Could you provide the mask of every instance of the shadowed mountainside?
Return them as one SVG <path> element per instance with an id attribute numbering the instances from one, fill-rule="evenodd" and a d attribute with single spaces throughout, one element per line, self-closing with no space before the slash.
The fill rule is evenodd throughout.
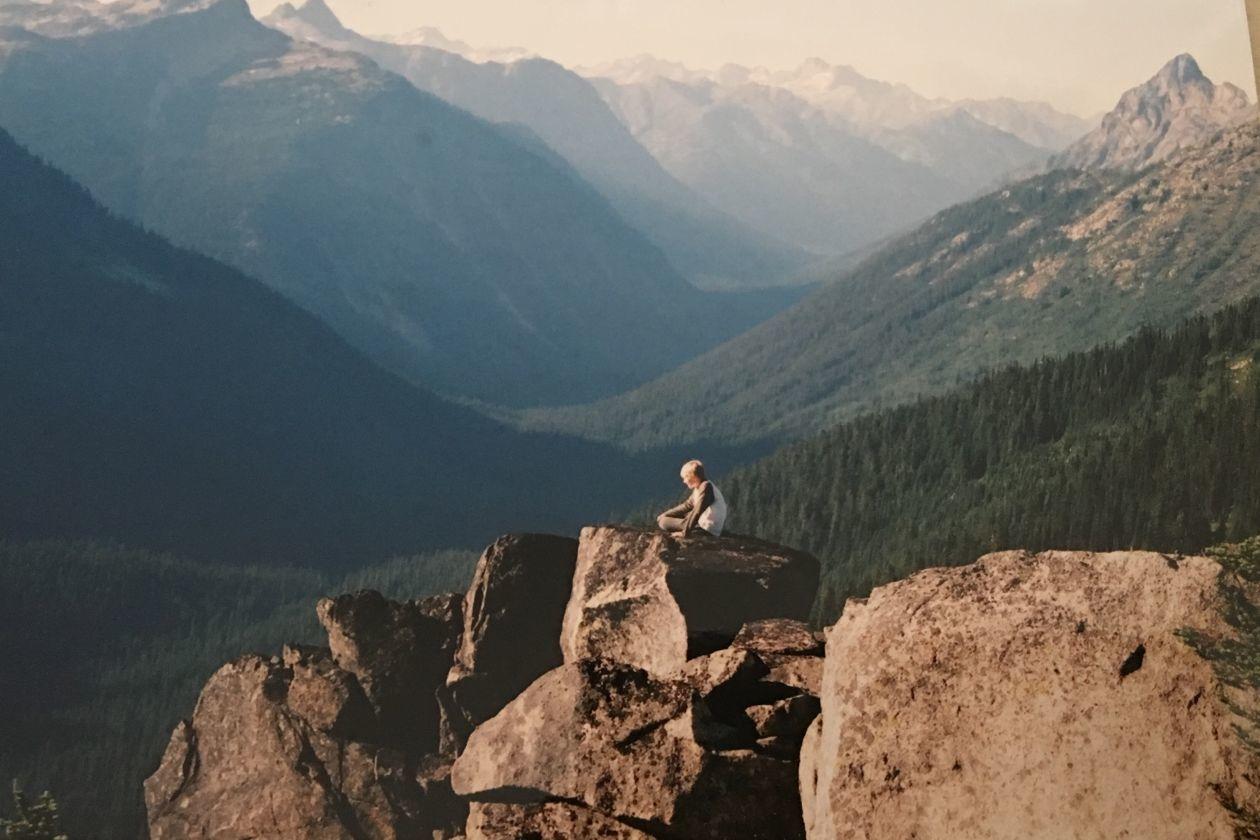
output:
<path id="1" fill-rule="evenodd" d="M 0 123 L 20 141 L 88 187 L 107 207 L 173 240 L 240 268 L 321 317 L 351 343 L 384 366 L 439 392 L 509 404 L 538 404 L 611 394 L 668 369 L 765 317 L 765 298 L 706 294 L 689 285 L 650 241 L 631 227 L 562 159 L 520 130 L 495 127 L 432 96 L 360 56 L 296 42 L 252 19 L 243 0 L 175 4 L 157 4 L 166 13 L 137 25 L 107 28 L 80 38 L 48 38 L 23 29 L 0 29 Z"/>

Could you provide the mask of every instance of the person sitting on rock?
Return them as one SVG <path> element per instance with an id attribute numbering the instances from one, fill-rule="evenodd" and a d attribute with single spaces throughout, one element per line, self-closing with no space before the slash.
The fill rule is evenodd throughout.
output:
<path id="1" fill-rule="evenodd" d="M 686 537 L 696 528 L 715 536 L 720 536 L 727 516 L 727 504 L 722 494 L 713 482 L 706 479 L 704 465 L 698 460 L 690 460 L 682 466 L 680 474 L 683 482 L 691 491 L 686 501 L 660 514 L 657 519 L 658 526 L 664 531 Z"/>

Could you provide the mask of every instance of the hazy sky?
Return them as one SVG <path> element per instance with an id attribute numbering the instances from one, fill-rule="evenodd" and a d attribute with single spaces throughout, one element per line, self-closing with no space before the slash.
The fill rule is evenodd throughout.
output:
<path id="1" fill-rule="evenodd" d="M 728 62 L 790 69 L 811 56 L 852 66 L 869 76 L 907 84 L 925 94 L 955 98 L 1006 95 L 1044 100 L 1084 114 L 1109 109 L 1123 90 L 1148 77 L 1176 53 L 1192 52 L 1212 79 L 1233 81 L 1254 97 L 1255 90 L 1242 0 L 739 0 L 327 0 L 347 25 L 366 34 L 400 32 L 433 25 L 449 36 L 481 47 L 522 46 L 568 65 L 595 64 L 644 52 L 699 67 L 715 67 Z M 268 12 L 278 0 L 250 0 L 257 14 Z"/>

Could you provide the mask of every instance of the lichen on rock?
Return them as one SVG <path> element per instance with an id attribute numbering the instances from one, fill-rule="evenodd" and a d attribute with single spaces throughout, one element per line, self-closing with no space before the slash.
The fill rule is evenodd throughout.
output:
<path id="1" fill-rule="evenodd" d="M 949 838 L 1068 837 L 1233 838 L 1235 827 L 1226 803 L 1253 808 L 1260 803 L 1260 762 L 1236 738 L 1233 718 L 1214 670 L 1177 636 L 1186 627 L 1209 633 L 1227 633 L 1217 601 L 1218 563 L 1203 557 L 1172 558 L 1150 553 L 1009 552 L 987 556 L 969 567 L 930 570 L 875 590 L 866 602 L 850 602 L 839 622 L 828 631 L 821 717 L 807 736 L 799 773 L 810 840 L 841 838 Z"/>

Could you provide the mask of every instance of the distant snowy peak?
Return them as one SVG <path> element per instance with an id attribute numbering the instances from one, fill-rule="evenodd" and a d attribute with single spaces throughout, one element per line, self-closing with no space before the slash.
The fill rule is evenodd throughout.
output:
<path id="1" fill-rule="evenodd" d="M 263 19 L 264 23 L 293 37 L 345 49 L 361 49 L 370 42 L 398 47 L 422 47 L 453 54 L 474 63 L 500 62 L 508 63 L 538 57 L 530 51 L 519 47 L 498 48 L 476 48 L 463 41 L 448 38 L 435 27 L 422 27 L 401 35 L 363 36 L 345 26 L 325 0 L 306 0 L 301 3 L 285 2 Z"/>
<path id="2" fill-rule="evenodd" d="M 575 67 L 575 72 L 592 79 L 605 79 L 621 85 L 646 84 L 660 79 L 691 84 L 713 79 L 714 74 L 703 70 L 695 70 L 681 63 L 658 58 L 648 54 L 639 55 L 591 66 Z"/>
<path id="3" fill-rule="evenodd" d="M 1192 56 L 1184 54 L 1173 59 L 1148 81 L 1126 92 L 1113 110 L 1104 117 L 1101 126 L 1074 144 L 1052 161 L 1052 166 L 1068 168 L 1134 169 L 1165 160 L 1180 149 L 1204 143 L 1222 130 L 1238 125 L 1257 113 L 1242 89 L 1228 83 L 1216 85 L 1206 76 Z"/>
<path id="4" fill-rule="evenodd" d="M 818 58 L 811 58 L 792 71 L 771 71 L 758 67 L 751 71 L 750 79 L 755 82 L 784 88 L 817 107 L 840 115 L 857 124 L 872 124 L 887 128 L 902 128 L 949 104 L 944 100 L 933 100 L 921 95 L 905 85 L 879 81 L 863 75 L 851 66 L 830 64 Z"/>
<path id="5" fill-rule="evenodd" d="M 1088 118 L 1062 112 L 1045 102 L 1015 100 L 1010 97 L 984 100 L 969 99 L 953 103 L 948 107 L 964 111 L 982 122 L 1013 135 L 1034 146 L 1053 151 L 1062 150 L 1100 124 L 1101 116 Z"/>
<path id="6" fill-rule="evenodd" d="M 347 49 L 358 38 L 357 34 L 345 28 L 335 14 L 323 0 L 307 0 L 299 6 L 286 1 L 261 20 L 266 25 L 283 32 L 293 38 L 317 43 L 336 48 Z"/>
<path id="7" fill-rule="evenodd" d="M 621 85 L 645 84 L 660 78 L 687 84 L 709 83 L 728 88 L 753 85 L 784 90 L 813 107 L 867 131 L 906 129 L 926 121 L 933 122 L 949 111 L 963 110 L 979 121 L 1014 136 L 1031 146 L 1057 152 L 1084 134 L 1095 124 L 1084 118 L 1061 112 L 1044 102 L 1026 102 L 1008 98 L 954 101 L 923 96 L 904 84 L 889 83 L 867 77 L 851 66 L 831 64 L 820 58 L 810 58 L 791 71 L 728 64 L 716 70 L 697 70 L 677 62 L 643 55 L 577 70 L 585 76 L 607 79 Z"/>
<path id="8" fill-rule="evenodd" d="M 0 26 L 14 26 L 51 38 L 80 37 L 103 31 L 140 25 L 161 17 L 203 11 L 215 7 L 222 7 L 229 14 L 249 14 L 245 0 L 116 0 L 106 3 L 93 0 L 8 0 L 0 3 Z"/>
<path id="9" fill-rule="evenodd" d="M 387 35 L 371 36 L 376 40 L 403 46 L 423 46 L 450 52 L 477 63 L 494 62 L 509 63 L 525 59 L 538 57 L 536 52 L 520 47 L 503 47 L 481 48 L 475 47 L 462 40 L 448 38 L 445 34 L 435 27 L 425 26 L 400 35 Z"/>
<path id="10" fill-rule="evenodd" d="M 340 35 L 346 32 L 338 17 L 323 0 L 308 0 L 298 5 L 289 2 L 281 3 L 268 17 L 269 19 L 282 20 L 301 24 L 316 32 L 326 35 Z"/>

